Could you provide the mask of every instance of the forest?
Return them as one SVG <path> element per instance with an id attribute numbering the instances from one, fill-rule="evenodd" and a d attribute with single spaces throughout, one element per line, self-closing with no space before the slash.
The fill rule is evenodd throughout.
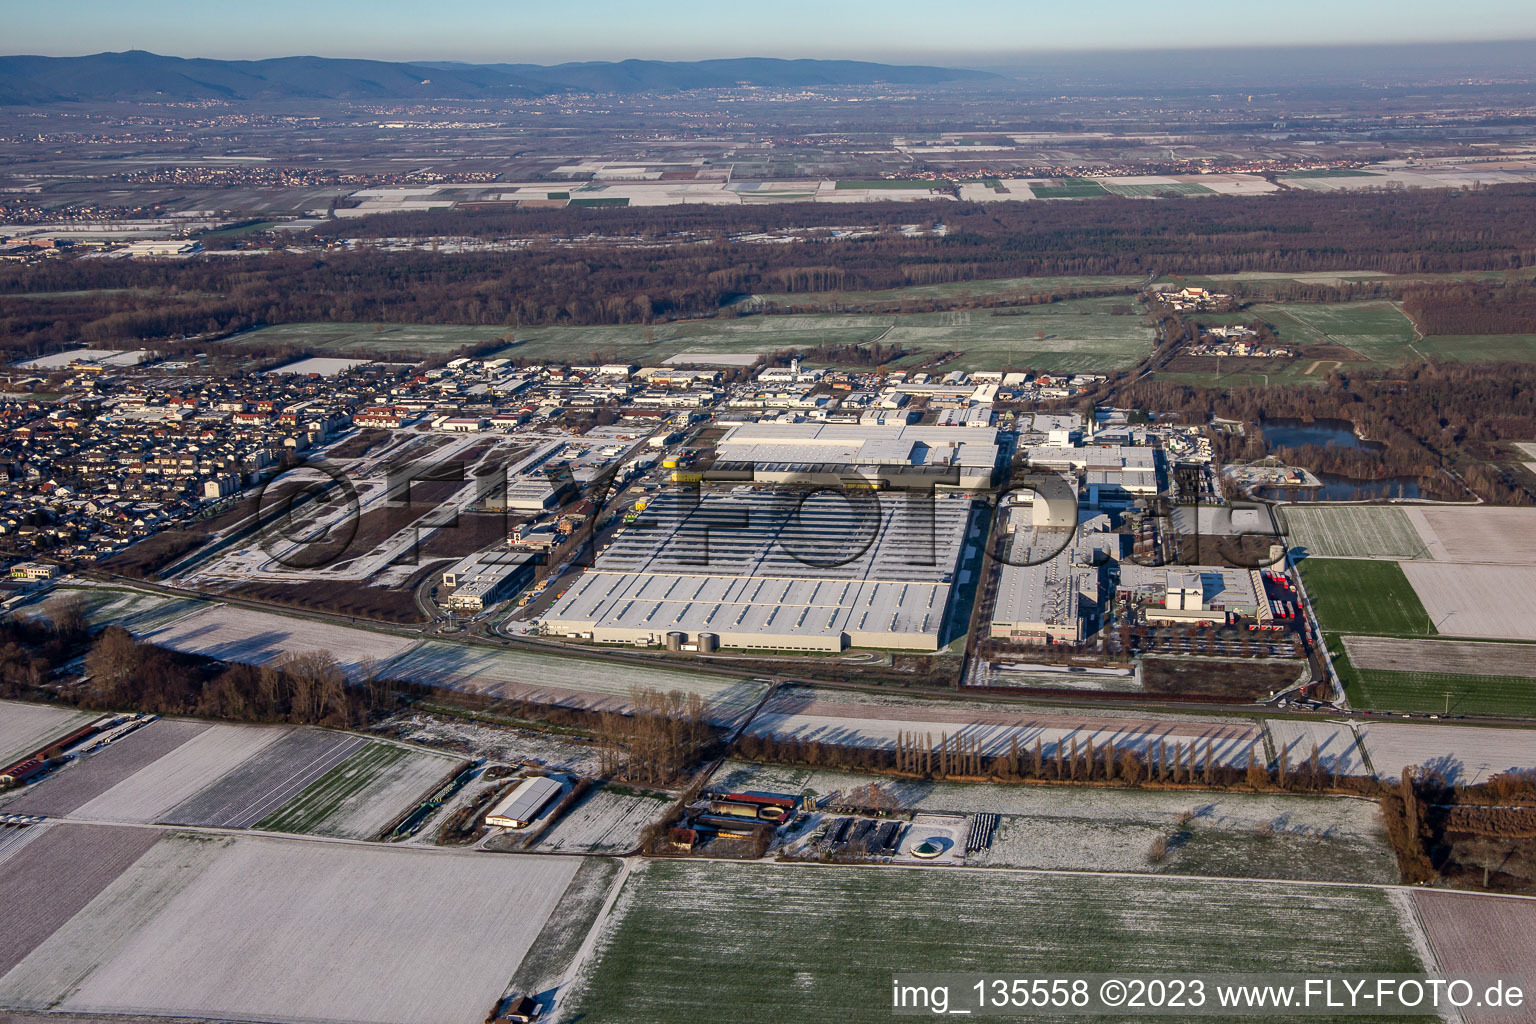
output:
<path id="1" fill-rule="evenodd" d="M 1114 393 L 1117 404 L 1150 409 L 1202 424 L 1211 416 L 1259 425 L 1266 418 L 1347 420 L 1366 438 L 1382 443 L 1386 448 L 1363 453 L 1336 449 L 1294 450 L 1298 462 L 1321 471 L 1367 479 L 1401 476 L 1435 479 L 1447 474 L 1484 500 L 1499 504 L 1536 505 L 1536 499 L 1510 472 L 1491 462 L 1498 440 L 1536 437 L 1536 366 L 1521 364 L 1428 364 L 1392 369 L 1334 370 L 1325 388 L 1205 388 L 1147 378 L 1118 386 Z M 1240 435 L 1216 434 L 1213 444 L 1220 459 L 1258 459 L 1269 453 L 1260 427 Z"/>
<path id="2" fill-rule="evenodd" d="M 15 358 L 80 344 L 149 343 L 173 351 L 173 339 L 199 335 L 198 346 L 224 334 L 265 324 L 302 321 L 378 321 L 486 325 L 503 331 L 545 324 L 646 323 L 681 317 L 711 316 L 744 294 L 799 295 L 1017 277 L 1356 269 L 1406 274 L 1536 267 L 1536 219 L 1528 215 L 1536 187 L 1509 186 L 1465 193 L 1427 191 L 1385 195 L 1303 194 L 1156 202 L 1115 198 L 1085 203 L 928 204 L 859 211 L 808 204 L 742 208 L 669 207 L 616 210 L 437 211 L 347 222 L 348 235 L 473 234 L 530 238 L 527 249 L 487 253 L 333 251 L 185 261 L 58 260 L 0 270 L 0 333 Z M 861 238 L 809 235 L 801 242 L 771 245 L 739 240 L 742 234 L 838 224 L 852 217 L 945 225 L 946 233 L 908 236 L 892 231 Z M 1514 307 L 1502 323 L 1520 322 Z"/>

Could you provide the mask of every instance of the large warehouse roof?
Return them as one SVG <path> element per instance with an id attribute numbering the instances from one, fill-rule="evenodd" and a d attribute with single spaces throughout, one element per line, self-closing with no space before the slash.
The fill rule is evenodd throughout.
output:
<path id="1" fill-rule="evenodd" d="M 839 464 L 859 466 L 954 466 L 991 469 L 998 460 L 998 431 L 990 428 L 975 428 L 961 433 L 947 427 L 936 426 L 762 422 L 745 424 L 732 428 L 715 446 L 720 460 L 766 464 L 776 463 Z"/>
<path id="2" fill-rule="evenodd" d="M 969 499 L 867 496 L 857 506 L 834 494 L 802 495 L 743 488 L 728 494 L 663 493 L 631 528 L 600 555 L 596 567 L 577 580 L 544 618 L 554 632 L 592 634 L 594 639 L 616 642 L 659 642 L 669 633 L 714 633 L 725 646 L 836 650 L 846 645 L 936 649 L 947 605 L 953 571 L 961 552 L 971 508 Z"/>
<path id="3" fill-rule="evenodd" d="M 487 824 L 520 827 L 532 821 L 549 801 L 562 790 L 561 784 L 553 778 L 534 776 L 523 780 L 486 815 Z"/>

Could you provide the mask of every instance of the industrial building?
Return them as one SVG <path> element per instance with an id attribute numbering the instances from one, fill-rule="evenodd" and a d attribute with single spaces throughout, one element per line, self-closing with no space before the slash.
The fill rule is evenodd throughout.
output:
<path id="1" fill-rule="evenodd" d="M 963 495 L 879 495 L 871 491 L 853 502 L 838 494 L 802 494 L 740 487 L 728 493 L 663 492 L 543 617 L 545 632 L 601 642 L 706 650 L 723 647 L 837 652 L 851 646 L 933 651 L 939 648 L 954 576 L 970 524 L 972 501 Z"/>
<path id="2" fill-rule="evenodd" d="M 488 812 L 485 818 L 485 825 L 521 829 L 536 820 L 541 811 L 562 791 L 562 784 L 554 778 L 535 776 L 523 780 Z"/>
<path id="3" fill-rule="evenodd" d="M 715 471 L 723 478 L 742 478 L 758 482 L 816 484 L 839 487 L 853 480 L 877 487 L 928 489 L 934 488 L 985 489 L 994 484 L 1000 457 L 998 431 L 984 425 L 958 431 L 949 426 L 857 423 L 841 424 L 820 423 L 760 422 L 735 426 L 716 443 Z"/>
<path id="4" fill-rule="evenodd" d="M 542 474 L 514 477 L 502 488 L 488 496 L 485 503 L 487 508 L 507 510 L 524 513 L 539 513 L 555 507 L 574 495 L 575 491 L 569 480 L 553 480 Z"/>
<path id="5" fill-rule="evenodd" d="M 498 548 L 469 555 L 444 572 L 441 583 L 452 590 L 443 603 L 453 611 L 477 612 L 518 592 L 531 580 L 536 560 L 532 553 L 511 551 Z"/>
<path id="6" fill-rule="evenodd" d="M 1097 626 L 1103 565 L 1118 553 L 1119 536 L 1109 532 L 1109 518 L 1101 515 L 1087 520 L 1078 529 L 1040 528 L 1025 522 L 1021 509 L 1010 509 L 1004 528 L 1008 536 L 1008 557 L 1001 569 L 989 630 L 991 638 L 1036 645 L 1082 643 Z"/>
<path id="7" fill-rule="evenodd" d="M 1094 445 L 1079 447 L 1059 443 L 1053 444 L 1025 446 L 1022 450 L 1031 468 L 1066 471 L 1118 472 L 1131 476 L 1145 477 L 1155 485 L 1157 476 L 1157 450 L 1149 447 L 1110 445 Z"/>
<path id="8" fill-rule="evenodd" d="M 1267 619 L 1270 609 L 1259 570 L 1217 566 L 1145 566 L 1128 562 L 1121 564 L 1119 594 L 1122 598 L 1144 602 L 1146 619 L 1150 622 L 1186 623 L 1201 622 L 1222 623 L 1229 614 Z"/>

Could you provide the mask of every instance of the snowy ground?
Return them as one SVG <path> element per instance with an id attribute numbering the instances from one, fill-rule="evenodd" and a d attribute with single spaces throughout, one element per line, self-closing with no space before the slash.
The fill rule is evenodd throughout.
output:
<path id="1" fill-rule="evenodd" d="M 291 654 L 325 653 L 330 655 L 350 674 L 358 674 L 367 666 L 378 665 L 411 649 L 417 641 L 388 634 L 283 615 L 215 604 L 169 623 L 137 634 L 140 640 L 180 651 L 246 664 L 264 664 Z"/>
<path id="2" fill-rule="evenodd" d="M 88 819 L 149 823 L 158 821 L 180 803 L 220 780 L 290 731 L 287 727 L 214 724 L 194 737 L 76 809 L 73 816 Z"/>
<path id="3" fill-rule="evenodd" d="M 1288 769 L 1295 770 L 1308 762 L 1315 744 L 1318 751 L 1320 764 L 1339 774 L 1369 775 L 1359 749 L 1354 730 L 1348 722 L 1283 719 L 1271 719 L 1264 723 L 1269 736 L 1271 763 L 1276 763 L 1283 749 L 1286 754 Z"/>
<path id="4" fill-rule="evenodd" d="M 0 768 L 8 766 L 15 760 L 33 753 L 53 741 L 85 725 L 98 716 L 95 712 L 84 712 L 64 707 L 22 702 L 0 701 Z"/>
<path id="5" fill-rule="evenodd" d="M 577 859 L 556 857 L 488 857 L 450 852 L 283 841 L 254 837 L 232 839 L 170 836 L 159 843 L 0 981 L 0 1005 L 79 1011 L 278 1021 L 324 1021 L 366 1024 L 472 1024 L 483 1019 L 541 929 L 577 868 Z"/>
<path id="6" fill-rule="evenodd" d="M 1207 722 L 1188 717 L 1150 718 L 1101 715 L 1096 709 L 1090 716 L 1061 710 L 1038 713 L 997 705 L 973 709 L 955 705 L 878 705 L 827 700 L 809 700 L 793 695 L 776 696 L 750 724 L 750 732 L 843 745 L 894 748 L 899 734 L 916 737 L 919 745 L 940 743 L 943 735 L 979 742 L 983 754 L 1005 754 L 1015 742 L 1021 751 L 1031 751 L 1038 740 L 1049 757 L 1060 743 L 1068 750 L 1074 740 L 1084 746 L 1090 739 L 1099 748 L 1112 741 L 1118 750 L 1131 749 L 1144 756 L 1149 746 L 1164 742 L 1171 754 L 1177 744 L 1188 750 L 1193 743 L 1199 760 L 1204 758 L 1208 742 L 1215 760 L 1244 767 L 1262 736 L 1257 724 L 1231 720 Z"/>
<path id="7" fill-rule="evenodd" d="M 534 848 L 542 852 L 579 852 L 624 853 L 637 847 L 642 830 L 661 816 L 672 805 L 672 799 L 664 794 L 642 794 L 617 786 L 606 786 L 589 791 L 580 802 L 539 838 Z"/>
<path id="8" fill-rule="evenodd" d="M 528 649 L 513 650 L 429 640 L 388 665 L 389 676 L 435 685 L 542 702 L 617 709 L 627 708 L 634 687 L 700 694 L 714 721 L 731 724 L 752 708 L 766 691 L 766 684 L 756 680 L 692 671 L 684 667 L 603 661 Z"/>
<path id="9" fill-rule="evenodd" d="M 1372 764 L 1379 777 L 1397 778 L 1405 766 L 1416 765 L 1438 771 L 1452 782 L 1471 784 L 1488 780 L 1491 775 L 1510 770 L 1536 768 L 1536 740 L 1530 730 L 1380 722 L 1361 724 L 1361 733 Z"/>
<path id="10" fill-rule="evenodd" d="M 971 865 L 1069 870 L 1168 871 L 1179 873 L 1329 878 L 1386 882 L 1396 878 L 1375 803 L 1357 799 L 1287 795 L 1102 789 L 1073 786 L 983 784 L 924 781 L 727 760 L 711 779 L 711 788 L 809 794 L 819 801 L 876 782 L 904 809 L 925 813 L 1000 814 L 1001 822 L 991 848 L 966 857 Z M 1153 843 L 1159 837 L 1169 844 L 1169 855 L 1156 864 L 1148 857 Z M 1314 872 L 1300 870 L 1295 857 L 1304 857 Z"/>
<path id="11" fill-rule="evenodd" d="M 443 716 L 414 713 L 386 723 L 393 735 L 398 725 L 398 738 L 476 757 L 508 763 L 534 762 L 546 768 L 591 776 L 598 775 L 600 766 L 597 748 L 593 744 L 551 733 L 476 723 Z"/>

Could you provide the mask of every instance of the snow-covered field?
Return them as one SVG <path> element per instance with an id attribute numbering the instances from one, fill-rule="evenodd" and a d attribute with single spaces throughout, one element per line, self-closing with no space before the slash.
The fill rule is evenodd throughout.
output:
<path id="1" fill-rule="evenodd" d="M 333 357 L 310 357 L 266 371 L 268 375 L 292 374 L 301 375 L 317 374 L 323 376 L 336 376 L 357 366 L 367 364 L 371 360 Z"/>
<path id="2" fill-rule="evenodd" d="M 1504 564 L 1472 564 L 1420 561 L 1400 563 L 1403 571 L 1440 634 L 1498 639 L 1536 640 L 1536 565 Z"/>
<path id="3" fill-rule="evenodd" d="M 660 816 L 672 803 L 665 795 L 647 795 L 623 792 L 620 788 L 604 787 L 590 792 L 559 821 L 538 839 L 536 848 L 541 851 L 556 851 L 621 853 L 634 849 L 638 843 L 641 831 Z"/>
<path id="4" fill-rule="evenodd" d="M 366 664 L 378 665 L 413 648 L 416 640 L 295 617 L 213 604 L 203 610 L 138 634 L 141 640 L 188 653 L 248 664 L 265 664 L 289 654 L 325 653 L 333 656 L 345 671 L 358 674 Z"/>
<path id="5" fill-rule="evenodd" d="M 1309 762 L 1315 744 L 1318 751 L 1320 764 L 1338 774 L 1357 775 L 1369 775 L 1359 750 L 1354 731 L 1349 723 L 1318 720 L 1272 719 L 1264 722 L 1273 746 L 1272 755 L 1276 760 L 1285 750 L 1289 769 L 1293 771 Z"/>
<path id="6" fill-rule="evenodd" d="M 1416 765 L 1437 770 L 1450 781 L 1469 784 L 1485 781 L 1492 775 L 1513 769 L 1536 768 L 1536 740 L 1530 730 L 1371 722 L 1362 724 L 1360 730 L 1373 767 L 1378 775 L 1385 778 L 1398 777 L 1405 766 Z"/>
<path id="7" fill-rule="evenodd" d="M 70 708 L 22 702 L 0 701 L 0 768 L 6 767 L 13 761 L 30 754 L 98 717 L 95 713 L 78 711 Z"/>
<path id="8" fill-rule="evenodd" d="M 1505 644 L 1482 642 L 1461 642 L 1443 639 L 1427 640 L 1386 637 L 1346 636 L 1342 638 L 1351 666 L 1359 669 L 1520 677 L 1536 680 L 1536 650 L 1526 644 Z"/>
<path id="9" fill-rule="evenodd" d="M 1178 743 L 1186 750 L 1194 743 L 1198 759 L 1204 757 L 1208 741 L 1217 762 L 1246 766 L 1250 748 L 1262 738 L 1259 727 L 1250 723 L 1202 722 L 1188 718 L 1119 718 L 1058 712 L 1040 713 L 992 708 L 980 710 L 934 706 L 877 706 L 777 696 L 749 725 L 750 732 L 846 745 L 894 748 L 899 733 L 917 737 L 918 744 L 939 744 L 943 735 L 977 741 L 985 754 L 1006 753 L 1015 741 L 1020 750 L 1031 751 L 1038 739 L 1048 757 L 1058 744 L 1085 743 L 1090 739 L 1098 747 L 1113 741 L 1116 748 L 1145 754 L 1149 746 L 1165 742 L 1170 753 Z"/>
<path id="10" fill-rule="evenodd" d="M 698 672 L 682 668 L 604 661 L 530 650 L 507 650 L 429 640 L 388 665 L 389 676 L 447 687 L 544 702 L 618 708 L 627 707 L 633 687 L 698 694 L 705 700 L 712 718 L 721 722 L 734 722 L 752 708 L 766 690 L 766 684 L 755 680 Z"/>
<path id="11" fill-rule="evenodd" d="M 421 714 L 411 714 L 387 723 L 389 727 L 399 726 L 398 737 L 408 742 L 437 746 L 443 749 L 508 763 L 531 761 L 551 769 L 591 776 L 600 775 L 600 761 L 597 746 L 554 734 L 515 728 L 485 725 L 449 717 Z"/>
<path id="12" fill-rule="evenodd" d="M 1414 507 L 1405 510 L 1429 549 L 1430 556 L 1440 561 L 1536 565 L 1536 508 L 1482 506 L 1478 507 Z"/>
<path id="13" fill-rule="evenodd" d="M 1501 898 L 1481 894 L 1415 891 L 1412 897 L 1441 971 L 1452 976 L 1478 974 L 1510 977 L 1523 974 L 1529 979 L 1532 964 L 1536 962 L 1536 901 Z M 1509 1016 L 1509 1020 L 1535 1020 L 1528 1012 L 1524 1017 Z"/>
<path id="14" fill-rule="evenodd" d="M 542 927 L 578 866 L 576 858 L 484 856 L 431 850 L 296 842 L 253 837 L 226 839 L 172 835 L 159 843 L 0 981 L 0 1004 L 99 1013 L 128 1013 L 291 1022 L 357 1022 L 361 1024 L 474 1024 L 483 1019 Z"/>
<path id="15" fill-rule="evenodd" d="M 461 760 L 431 751 L 372 741 L 314 781 L 257 825 L 260 829 L 356 839 L 372 838 L 443 781 Z"/>
<path id="16" fill-rule="evenodd" d="M 1410 559 L 1431 557 L 1425 544 L 1408 515 L 1403 509 L 1390 506 L 1322 506 L 1291 505 L 1281 508 L 1288 545 L 1312 557 L 1386 557 Z"/>
<path id="17" fill-rule="evenodd" d="M 1048 818 L 1005 816 L 1000 822 L 989 849 L 968 855 L 966 862 L 976 866 L 1019 867 L 1054 870 L 1148 871 L 1149 867 L 1148 853 L 1156 839 L 1170 835 L 1170 826 L 1135 820 L 1102 821 L 1067 818 Z"/>
<path id="18" fill-rule="evenodd" d="M 180 803 L 216 782 L 289 732 L 288 727 L 215 724 L 76 809 L 73 814 L 79 818 L 125 822 L 155 822 Z"/>
<path id="19" fill-rule="evenodd" d="M 643 1021 L 653 1024 L 719 1019 L 738 1024 L 777 1024 L 784 1021 L 872 1021 L 889 1019 L 892 965 L 920 965 L 928 971 L 981 971 L 1028 979 L 1064 969 L 1142 974 L 1295 971 L 1300 963 L 1321 973 L 1420 971 L 1397 910 L 1380 890 L 1206 879 L 1046 876 L 1008 872 L 710 863 L 658 860 L 630 876 L 603 933 L 597 956 L 549 1023 Z M 697 999 L 707 987 L 710 1011 L 700 1016 Z"/>

